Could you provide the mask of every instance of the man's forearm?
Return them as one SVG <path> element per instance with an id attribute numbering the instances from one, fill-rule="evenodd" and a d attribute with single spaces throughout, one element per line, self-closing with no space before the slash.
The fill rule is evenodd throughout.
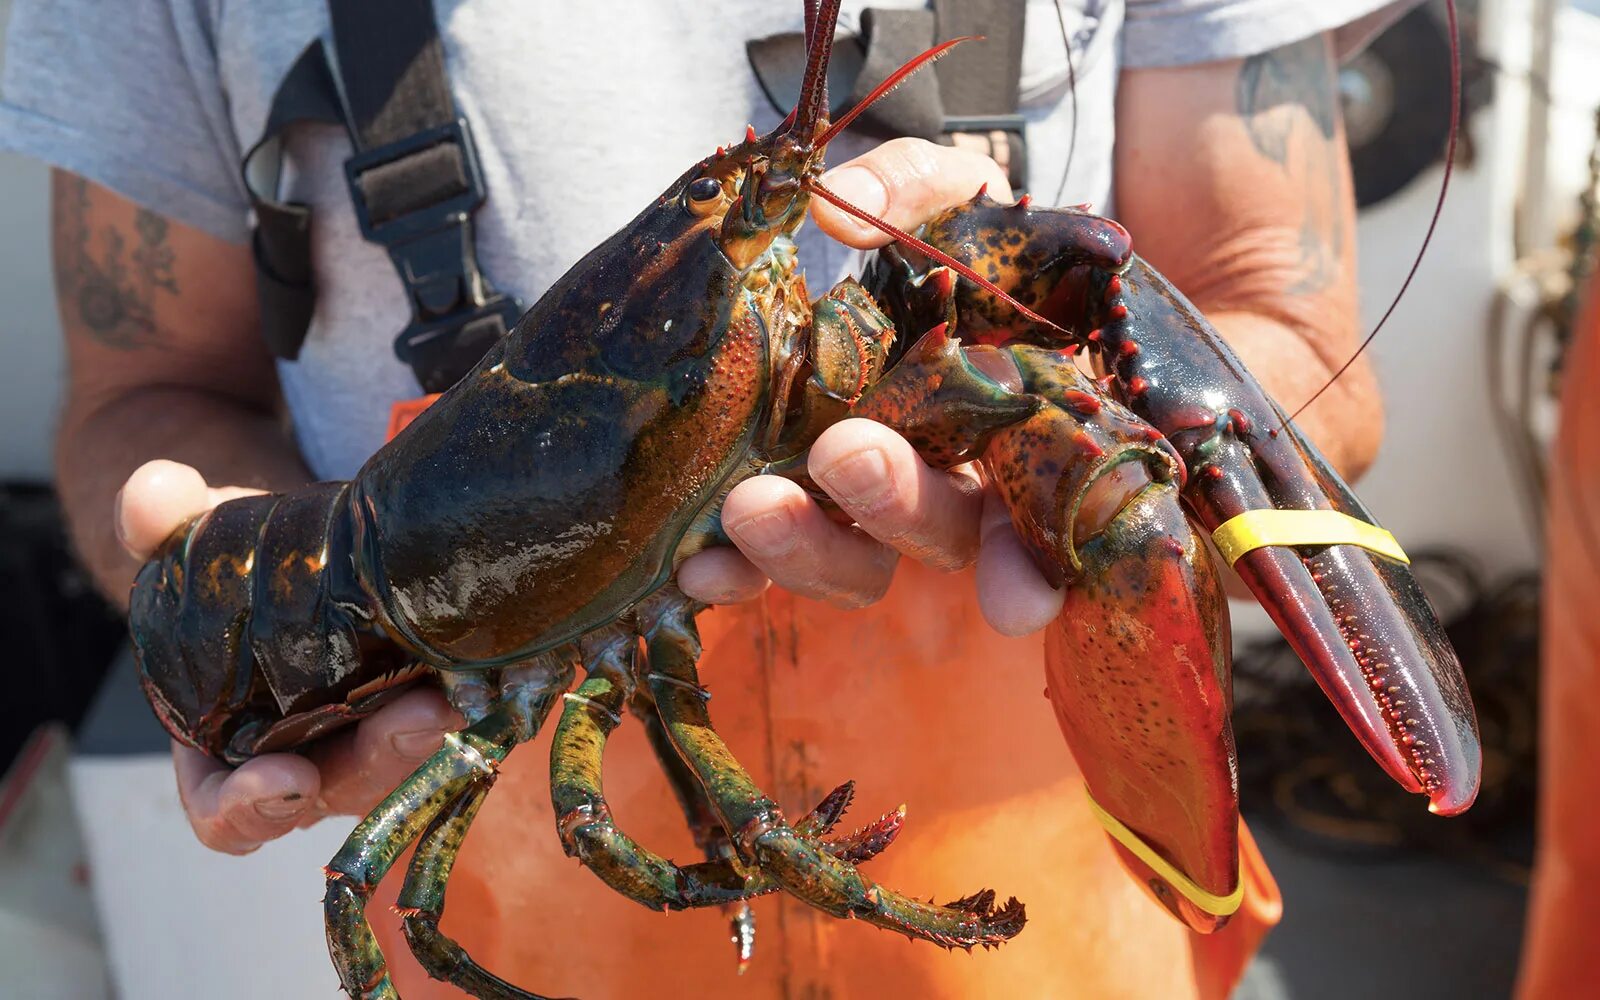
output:
<path id="1" fill-rule="evenodd" d="M 1281 321 L 1252 311 L 1207 311 L 1207 317 L 1273 399 L 1283 408 L 1288 416 L 1324 387 L 1345 358 L 1325 358 L 1306 338 Z M 1306 433 L 1345 479 L 1353 481 L 1363 475 L 1375 457 L 1384 432 L 1383 408 L 1370 367 L 1357 364 L 1333 383 L 1316 402 L 1295 419 L 1296 425 Z"/>
<path id="2" fill-rule="evenodd" d="M 119 607 L 125 608 L 129 588 L 139 565 L 123 550 L 116 533 L 115 497 L 130 473 L 149 460 L 168 459 L 194 466 L 212 486 L 233 485 L 272 490 L 294 488 L 311 478 L 279 419 L 223 396 L 195 389 L 154 387 L 130 392 L 92 407 L 69 404 L 57 440 L 57 484 L 74 544 L 101 591 Z"/>

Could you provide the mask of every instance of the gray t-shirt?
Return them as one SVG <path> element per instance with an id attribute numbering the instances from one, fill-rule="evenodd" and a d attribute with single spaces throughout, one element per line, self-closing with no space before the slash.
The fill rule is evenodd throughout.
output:
<path id="1" fill-rule="evenodd" d="M 778 121 L 747 66 L 744 40 L 800 28 L 801 0 L 587 0 L 581 3 L 531 4 L 514 0 L 434 0 L 455 98 L 474 126 L 490 197 L 476 217 L 480 260 L 494 285 L 530 303 L 583 254 L 629 219 L 688 165 L 741 135 L 748 121 L 764 132 Z M 241 154 L 259 137 L 275 87 L 308 41 L 329 31 L 324 0 L 129 0 L 110 9 L 94 0 L 15 0 L 0 91 L 0 145 L 75 172 L 154 210 L 230 241 L 248 239 L 248 202 L 238 174 Z M 361 240 L 343 178 L 349 142 L 337 126 L 300 126 L 289 137 L 285 196 L 312 205 L 317 311 L 299 361 L 278 368 L 304 458 L 319 478 L 348 478 L 383 440 L 391 402 L 419 394 L 411 372 L 392 355 L 392 339 L 409 317 L 405 298 L 385 251 Z M 1383 13 L 1382 0 L 1062 0 L 1077 78 L 1076 150 L 1062 200 L 1106 205 L 1110 196 L 1115 87 L 1119 67 L 1178 65 L 1247 56 Z M 1066 54 L 1053 0 L 1028 0 L 1021 111 L 1028 121 L 1030 188 L 1047 200 L 1057 192 L 1073 127 Z M 801 258 L 818 293 L 856 264 L 855 255 L 808 228 L 801 233 Z M 867 147 L 847 134 L 829 153 L 837 164 Z M 862 0 L 846 0 L 842 24 L 853 27 Z M 869 0 L 872 6 L 922 7 L 924 0 Z"/>

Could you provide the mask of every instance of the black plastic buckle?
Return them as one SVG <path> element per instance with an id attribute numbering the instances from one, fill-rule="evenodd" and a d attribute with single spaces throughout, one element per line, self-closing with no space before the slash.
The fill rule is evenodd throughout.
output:
<path id="1" fill-rule="evenodd" d="M 411 367 L 425 392 L 443 392 L 457 382 L 481 360 L 486 353 L 512 329 L 525 310 L 514 297 L 496 293 L 481 304 L 429 321 L 415 318 L 397 337 L 394 346 L 396 356 Z"/>
<path id="2" fill-rule="evenodd" d="M 344 168 L 363 237 L 386 247 L 407 290 L 413 318 L 395 340 L 395 355 L 412 367 L 425 391 L 438 393 L 456 382 L 514 325 L 523 308 L 514 298 L 495 292 L 478 267 L 471 215 L 485 200 L 486 190 L 469 124 L 465 118 L 350 157 Z M 446 143 L 454 144 L 460 152 L 466 188 L 463 192 L 375 223 L 359 181 L 364 173 Z"/>
<path id="3" fill-rule="evenodd" d="M 1026 121 L 1021 114 L 1003 114 L 999 115 L 964 116 L 947 116 L 942 124 L 945 134 L 961 133 L 989 135 L 995 132 L 1009 133 L 1015 139 L 1010 142 L 1007 154 L 1008 166 L 1008 178 L 1014 193 L 1019 194 L 1026 189 L 1027 167 Z"/>

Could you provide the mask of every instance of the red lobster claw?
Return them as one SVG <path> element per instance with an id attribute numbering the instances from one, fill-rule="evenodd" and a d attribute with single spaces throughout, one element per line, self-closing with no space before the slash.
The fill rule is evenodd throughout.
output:
<path id="1" fill-rule="evenodd" d="M 1242 891 L 1235 755 L 1230 721 L 1228 615 L 1217 573 L 1178 496 L 1181 463 L 1157 431 L 1113 400 L 1106 399 L 1059 353 L 1031 346 L 961 348 L 941 324 L 925 335 L 851 411 L 896 427 L 931 461 L 944 466 L 980 456 L 1040 568 L 1067 593 L 1064 609 L 1047 633 L 1048 695 L 1088 787 L 1092 805 L 1129 867 L 1164 906 L 1197 931 L 1216 930 L 1240 906 Z"/>
<path id="2" fill-rule="evenodd" d="M 957 317 L 961 337 L 1004 346 L 963 352 L 1006 390 L 1040 401 L 1026 419 L 986 430 L 976 445 L 1041 567 L 1067 590 L 1065 609 L 1046 639 L 1049 694 L 1102 821 L 1129 867 L 1168 909 L 1197 931 L 1215 930 L 1238 905 L 1242 893 L 1225 605 L 1198 526 L 1239 572 L 1373 757 L 1405 788 L 1427 794 L 1432 811 L 1450 815 L 1466 809 L 1477 793 L 1481 756 L 1474 714 L 1455 654 L 1394 541 L 1281 413 L 1197 309 L 1130 249 L 1121 227 L 1080 211 L 999 205 L 981 198 L 946 213 L 918 231 L 921 238 L 1025 304 L 1072 325 L 1074 341 L 1061 353 L 1062 329 L 1034 323 L 990 291 L 956 282 L 922 251 L 887 248 L 862 279 L 903 330 Z M 1087 347 L 1115 399 L 1080 377 L 1067 354 Z M 860 413 L 897 426 L 907 407 L 883 407 L 870 391 Z M 933 357 L 913 348 L 884 382 L 940 381 L 898 369 Z"/>
<path id="3" fill-rule="evenodd" d="M 1050 351 L 1017 345 L 1008 351 L 1021 371 L 1023 388 L 1045 402 L 1034 418 L 996 433 L 983 460 L 1012 512 L 1013 521 L 1041 567 L 1066 589 L 1063 610 L 1046 632 L 1047 694 L 1086 783 L 1093 812 L 1111 836 L 1125 864 L 1167 909 L 1197 931 L 1220 928 L 1242 902 L 1236 764 L 1231 722 L 1230 648 L 1226 599 L 1203 539 L 1191 526 L 1179 497 L 1180 464 L 1156 431 L 1115 402 L 1094 397 L 1077 369 Z"/>
<path id="4" fill-rule="evenodd" d="M 1471 804 L 1479 787 L 1481 751 L 1474 712 L 1456 655 L 1399 549 L 1321 455 L 1283 416 L 1208 322 L 1164 277 L 1135 255 L 1121 275 L 1102 271 L 1089 276 L 1090 323 L 1099 329 L 1094 345 L 1126 405 L 1164 433 L 1188 465 L 1184 498 L 1372 756 L 1404 787 L 1427 795 L 1432 812 L 1457 815 Z"/>

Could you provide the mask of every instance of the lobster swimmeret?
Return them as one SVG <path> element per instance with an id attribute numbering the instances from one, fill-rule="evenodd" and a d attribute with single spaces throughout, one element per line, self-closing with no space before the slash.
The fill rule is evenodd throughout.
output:
<path id="1" fill-rule="evenodd" d="M 879 255 L 865 273 L 811 302 L 790 241 L 815 193 L 827 140 L 825 81 L 838 0 L 808 15 L 811 54 L 798 107 L 779 128 L 697 163 L 634 220 L 566 273 L 477 367 L 367 463 L 352 481 L 227 502 L 180 529 L 138 575 L 130 618 L 146 693 L 174 737 L 230 761 L 297 746 L 369 712 L 406 684 L 432 675 L 470 723 L 361 822 L 329 866 L 325 912 L 331 952 L 345 988 L 358 997 L 396 996 L 362 909 L 403 849 L 419 842 L 399 900 L 410 945 L 429 972 L 484 997 L 532 997 L 483 970 L 438 928 L 449 870 L 500 761 L 563 704 L 552 748 L 552 795 L 563 845 L 613 888 L 656 910 L 731 904 L 780 888 L 824 910 L 950 947 L 998 946 L 1023 928 L 1023 905 L 986 890 L 939 907 L 876 885 L 857 869 L 899 834 L 899 812 L 846 836 L 829 836 L 851 795 L 847 784 L 792 823 L 715 735 L 697 673 L 696 605 L 672 585 L 676 564 L 722 537 L 719 502 L 738 481 L 763 472 L 804 479 L 807 446 L 843 416 L 872 417 L 898 430 L 936 467 L 981 460 L 1042 570 L 1069 595 L 1046 639 L 1050 697 L 1100 815 L 1129 868 L 1162 904 L 1195 930 L 1216 929 L 1239 904 L 1238 823 L 1225 603 L 1201 531 L 1211 532 L 1379 764 L 1441 814 L 1465 810 L 1478 788 L 1476 724 L 1456 659 L 1397 548 L 1183 296 L 1136 255 L 1120 225 L 1082 211 L 1001 204 L 980 194 Z M 626 710 L 642 719 L 709 857 L 680 867 L 634 842 L 612 821 L 601 788 L 601 755 Z M 1084 378 L 1073 358 L 1082 349 L 1105 377 Z"/>

